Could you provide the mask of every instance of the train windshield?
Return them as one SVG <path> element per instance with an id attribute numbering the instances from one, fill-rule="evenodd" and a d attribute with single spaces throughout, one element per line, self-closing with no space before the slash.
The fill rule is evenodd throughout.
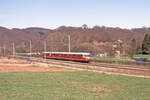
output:
<path id="1" fill-rule="evenodd" d="M 83 56 L 87 58 L 88 57 L 89 59 L 90 55 L 85 55 Z"/>

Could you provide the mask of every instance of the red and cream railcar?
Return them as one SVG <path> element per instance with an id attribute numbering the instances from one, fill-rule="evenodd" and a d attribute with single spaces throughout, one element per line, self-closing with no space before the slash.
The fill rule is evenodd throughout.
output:
<path id="1" fill-rule="evenodd" d="M 43 55 L 44 58 L 51 59 L 56 59 L 67 60 L 80 61 L 85 62 L 89 62 L 90 56 L 89 58 L 90 54 L 91 53 L 84 53 L 70 52 L 44 52 Z"/>

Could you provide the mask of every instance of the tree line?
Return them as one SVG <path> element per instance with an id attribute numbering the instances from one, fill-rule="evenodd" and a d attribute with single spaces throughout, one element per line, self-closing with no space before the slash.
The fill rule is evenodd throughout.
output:
<path id="1" fill-rule="evenodd" d="M 132 58 L 134 54 L 146 54 L 144 55 L 150 54 L 150 34 L 145 34 L 144 39 L 140 48 L 137 44 L 137 41 L 134 37 L 131 41 L 130 48 L 130 50 L 129 54 Z"/>

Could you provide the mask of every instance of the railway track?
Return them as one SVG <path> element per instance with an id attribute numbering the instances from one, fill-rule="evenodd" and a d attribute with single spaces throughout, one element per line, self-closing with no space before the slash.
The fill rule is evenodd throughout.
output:
<path id="1" fill-rule="evenodd" d="M 86 63 L 77 62 L 69 61 L 55 60 L 51 59 L 47 59 L 32 57 L 14 56 L 16 57 L 11 57 L 9 58 L 14 58 L 26 60 L 32 62 L 38 62 L 50 64 L 58 66 L 67 66 L 67 68 L 77 69 L 84 70 L 92 71 L 96 72 L 109 73 L 127 74 L 130 76 L 130 75 L 143 76 L 143 77 L 148 76 L 149 78 L 150 74 L 150 66 L 142 66 L 142 68 L 140 68 L 141 66 L 124 65 L 114 64 L 98 63 L 94 62 Z"/>

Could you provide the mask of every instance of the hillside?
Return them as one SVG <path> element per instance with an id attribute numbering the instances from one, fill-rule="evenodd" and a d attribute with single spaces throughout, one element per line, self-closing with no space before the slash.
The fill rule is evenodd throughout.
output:
<path id="1" fill-rule="evenodd" d="M 16 52 L 29 52 L 29 40 L 33 41 L 32 42 L 32 48 L 33 52 L 41 52 L 43 51 L 44 41 L 48 42 L 47 43 L 47 51 L 68 51 L 68 35 L 72 36 L 71 37 L 71 49 L 72 51 L 97 53 L 107 51 L 111 51 L 112 48 L 111 48 L 114 43 L 118 40 L 122 40 L 124 44 L 129 44 L 131 40 L 131 39 L 136 38 L 139 47 L 142 42 L 144 37 L 144 34 L 149 33 L 150 33 L 150 28 L 144 28 L 126 29 L 116 28 L 106 27 L 102 27 L 96 26 L 92 28 L 82 27 L 68 27 L 62 26 L 58 28 L 53 30 L 41 28 L 31 27 L 32 28 L 20 29 L 15 28 L 13 29 L 9 29 L 2 27 L 0 27 L 0 45 L 2 48 L 5 44 L 6 50 L 6 51 L 11 52 L 12 52 L 12 43 L 14 42 L 15 44 Z"/>
<path id="2" fill-rule="evenodd" d="M 118 40 L 122 40 L 124 44 L 128 45 L 134 37 L 137 41 L 137 45 L 140 46 L 143 40 L 145 32 L 146 33 L 150 33 L 150 28 L 144 28 L 130 29 L 132 30 L 127 29 L 115 28 L 103 27 L 95 26 L 94 28 L 90 28 L 72 27 L 68 27 L 62 26 L 53 31 L 47 33 L 42 39 L 42 40 L 46 40 L 47 42 L 48 51 L 68 51 L 68 35 L 72 36 L 71 37 L 71 50 L 74 51 L 78 51 L 93 52 L 97 52 L 112 51 L 110 50 L 114 42 Z M 95 45 L 94 42 L 101 43 L 103 44 L 101 45 Z M 108 47 L 111 46 L 110 48 Z M 106 49 L 107 47 L 107 51 Z"/>
<path id="3" fill-rule="evenodd" d="M 13 41 L 15 44 L 15 48 L 16 46 L 17 50 L 22 51 L 20 50 L 26 51 L 27 48 L 29 48 L 29 41 L 30 39 L 33 43 L 40 39 L 46 32 L 50 31 L 49 29 L 39 28 L 33 28 L 19 29 L 15 28 L 13 29 L 9 29 L 2 27 L 0 27 L 0 47 L 4 47 L 5 45 L 6 51 L 10 51 L 8 52 L 12 51 L 11 48 L 12 50 L 12 45 Z M 25 49 L 23 48 L 24 46 L 25 48 Z"/>

